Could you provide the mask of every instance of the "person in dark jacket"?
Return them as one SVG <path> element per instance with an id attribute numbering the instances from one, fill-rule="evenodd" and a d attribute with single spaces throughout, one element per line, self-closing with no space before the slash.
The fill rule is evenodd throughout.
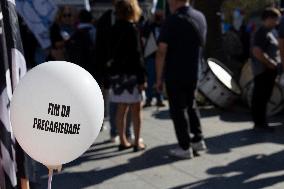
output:
<path id="1" fill-rule="evenodd" d="M 115 23 L 115 18 L 116 20 L 115 14 L 113 8 L 112 8 L 108 10 L 98 19 L 96 26 L 97 31 L 96 34 L 95 50 L 96 52 L 96 62 L 95 66 L 97 71 L 95 77 L 101 86 L 105 85 L 105 75 L 106 70 L 104 70 L 106 62 L 107 62 L 109 58 L 109 53 L 105 50 L 108 48 L 110 32 L 111 28 Z M 115 0 L 113 0 L 112 3 L 115 4 Z"/>
<path id="2" fill-rule="evenodd" d="M 69 6 L 61 6 L 63 7 L 59 7 L 55 20 L 55 21 L 51 26 L 49 30 L 50 37 L 51 43 L 51 47 L 50 52 L 47 58 L 49 60 L 65 60 L 65 43 L 70 37 L 74 31 L 74 21 L 75 21 L 74 17 L 74 13 L 73 9 Z"/>
<path id="3" fill-rule="evenodd" d="M 96 30 L 93 24 L 92 25 L 93 18 L 92 13 L 86 10 L 81 10 L 79 14 L 79 23 L 76 30 L 67 42 L 66 45 L 66 54 L 67 60 L 80 66 L 88 71 L 94 76 L 95 52 L 95 44 Z"/>
<path id="4" fill-rule="evenodd" d="M 107 68 L 110 75 L 111 92 L 110 93 L 110 101 L 118 104 L 116 115 L 116 124 L 118 129 L 120 140 L 119 151 L 133 147 L 127 139 L 125 132 L 126 126 L 125 122 L 128 110 L 130 109 L 133 120 L 135 138 L 133 151 L 136 152 L 145 149 L 145 145 L 140 141 L 141 123 L 141 113 L 142 91 L 144 90 L 146 81 L 144 64 L 138 29 L 136 28 L 135 24 L 139 19 L 141 14 L 141 10 L 138 4 L 137 0 L 119 0 L 115 5 L 117 20 L 111 30 L 110 41 L 110 59 L 107 65 Z"/>
<path id="5" fill-rule="evenodd" d="M 95 65 L 94 69 L 95 71 L 94 76 L 97 81 L 102 88 L 105 102 L 105 116 L 109 115 L 110 131 L 110 141 L 115 143 L 118 142 L 118 133 L 116 125 L 116 113 L 118 104 L 114 102 L 109 102 L 109 83 L 107 79 L 107 71 L 105 70 L 106 64 L 109 59 L 110 54 L 108 50 L 108 45 L 112 45 L 109 43 L 111 32 L 111 27 L 115 24 L 116 20 L 115 12 L 114 10 L 115 0 L 112 0 L 113 8 L 108 10 L 101 16 L 97 22 L 96 28 L 95 55 Z M 133 136 L 131 129 L 131 116 L 129 111 L 127 116 L 126 127 L 126 135 L 128 139 L 132 140 Z"/>
<path id="6" fill-rule="evenodd" d="M 198 66 L 200 62 L 200 56 L 202 48 L 205 44 L 207 28 L 206 20 L 204 15 L 189 5 L 190 0 L 169 0 L 170 9 L 173 14 L 167 18 L 161 29 L 159 40 L 158 50 L 156 59 L 157 81 L 157 86 L 158 90 L 161 90 L 163 81 L 165 79 L 167 93 L 168 95 L 171 117 L 173 121 L 179 145 L 179 147 L 171 150 L 170 155 L 181 158 L 191 158 L 194 152 L 205 150 L 206 148 L 201 127 L 198 110 L 196 106 L 195 97 L 195 93 L 198 77 Z M 189 133 L 194 133 L 192 138 Z"/>

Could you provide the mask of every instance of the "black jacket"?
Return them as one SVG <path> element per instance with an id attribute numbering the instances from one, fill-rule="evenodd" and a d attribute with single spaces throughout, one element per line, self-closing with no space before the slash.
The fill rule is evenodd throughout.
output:
<path id="1" fill-rule="evenodd" d="M 95 59 L 95 77 L 99 84 L 103 84 L 107 74 L 105 69 L 106 65 L 106 63 L 109 59 L 109 54 L 108 47 L 110 35 L 110 33 L 112 25 L 112 16 L 113 12 L 112 10 L 108 10 L 103 14 L 97 22 L 96 29 L 96 33 L 95 52 L 96 52 Z"/>
<path id="2" fill-rule="evenodd" d="M 126 21 L 116 21 L 115 25 L 112 27 L 111 32 L 109 44 L 110 50 L 109 48 L 110 58 L 114 60 L 110 67 L 108 70 L 111 75 L 117 75 L 115 74 L 121 75 L 125 74 L 126 75 L 133 75 L 137 76 L 138 84 L 143 84 L 145 81 L 145 70 L 144 63 L 141 46 L 139 33 L 138 30 L 134 24 Z"/>
<path id="3" fill-rule="evenodd" d="M 94 76 L 95 76 L 94 70 L 95 70 L 94 66 L 95 62 L 94 58 L 95 52 L 94 43 L 93 38 L 95 37 L 90 35 L 94 35 L 96 34 L 91 32 L 94 28 L 90 25 L 89 27 L 79 28 L 77 29 L 71 37 L 66 43 L 67 60 L 80 66 L 85 69 L 89 72 Z"/>

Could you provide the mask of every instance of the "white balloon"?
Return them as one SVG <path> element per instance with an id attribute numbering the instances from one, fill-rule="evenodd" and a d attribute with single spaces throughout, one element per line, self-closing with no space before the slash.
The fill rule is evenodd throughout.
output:
<path id="1" fill-rule="evenodd" d="M 47 166 L 55 166 L 67 163 L 77 158 L 81 155 L 92 145 L 99 133 L 103 122 L 104 112 L 104 105 L 102 93 L 95 79 L 84 69 L 72 63 L 61 61 L 54 61 L 41 64 L 27 73 L 17 86 L 12 97 L 10 117 L 14 134 L 17 140 L 26 153 L 36 160 Z"/>

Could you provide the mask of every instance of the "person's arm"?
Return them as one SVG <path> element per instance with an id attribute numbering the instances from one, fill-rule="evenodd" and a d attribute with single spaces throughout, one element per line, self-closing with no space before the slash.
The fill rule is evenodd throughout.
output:
<path id="1" fill-rule="evenodd" d="M 24 178 L 22 178 L 20 179 L 21 183 L 21 189 L 30 189 L 29 182 L 29 180 Z"/>
<path id="2" fill-rule="evenodd" d="M 156 57 L 155 61 L 156 65 L 156 88 L 157 92 L 162 92 L 163 88 L 163 74 L 165 65 L 165 61 L 168 51 L 168 47 L 171 46 L 172 43 L 170 42 L 174 39 L 173 32 L 174 24 L 175 22 L 174 17 L 168 17 L 164 23 L 163 24 L 160 30 L 160 33 L 158 41 L 158 48 L 156 53 Z"/>
<path id="3" fill-rule="evenodd" d="M 158 46 L 158 48 L 156 56 L 156 77 L 157 89 L 159 92 L 162 91 L 163 81 L 163 73 L 165 62 L 166 55 L 168 47 L 168 45 L 166 43 L 160 42 Z"/>
<path id="4" fill-rule="evenodd" d="M 272 59 L 268 59 L 270 58 L 265 54 L 261 48 L 257 47 L 253 47 L 252 51 L 253 55 L 256 59 L 267 67 L 267 68 L 272 69 L 276 69 L 277 62 L 276 64 Z"/>
<path id="5" fill-rule="evenodd" d="M 269 44 L 270 39 L 267 37 L 268 35 L 267 31 L 261 28 L 255 33 L 255 35 L 253 41 L 252 54 L 256 60 L 257 60 L 267 68 L 270 69 L 276 69 L 276 65 L 277 65 L 274 60 L 273 60 L 266 54 L 267 44 Z"/>
<path id="6" fill-rule="evenodd" d="M 281 60 L 283 68 L 284 70 L 284 38 L 279 38 L 279 47 Z"/>
<path id="7" fill-rule="evenodd" d="M 284 70 L 284 18 L 282 18 L 279 26 L 279 32 L 278 30 L 279 36 L 279 41 L 278 39 L 279 43 L 279 47 L 281 60 L 283 68 Z"/>

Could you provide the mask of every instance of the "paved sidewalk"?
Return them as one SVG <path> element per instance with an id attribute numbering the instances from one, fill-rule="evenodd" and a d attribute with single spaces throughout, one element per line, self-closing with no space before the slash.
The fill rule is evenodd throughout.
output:
<path id="1" fill-rule="evenodd" d="M 95 144 L 79 159 L 65 166 L 62 172 L 55 175 L 53 178 L 52 189 L 106 189 L 110 188 L 117 189 L 153 189 L 162 188 L 219 189 L 256 189 L 263 188 L 284 189 L 284 129 L 281 122 L 284 121 L 283 115 L 280 115 L 273 119 L 276 122 L 280 122 L 275 124 L 276 133 L 259 133 L 251 130 L 252 125 L 249 113 L 244 110 L 236 110 L 229 112 L 223 112 L 214 108 L 202 109 L 202 122 L 207 144 L 209 149 L 207 153 L 190 160 L 179 160 L 168 156 L 168 150 L 176 145 L 176 139 L 171 120 L 169 118 L 167 108 L 160 109 L 159 113 L 154 107 L 145 109 L 142 135 L 148 147 L 145 152 L 134 153 L 130 150 L 128 151 L 118 152 L 115 144 L 108 142 L 109 138 L 109 130 L 101 132 Z M 47 176 L 46 174 L 41 177 L 41 188 L 47 188 Z"/>

